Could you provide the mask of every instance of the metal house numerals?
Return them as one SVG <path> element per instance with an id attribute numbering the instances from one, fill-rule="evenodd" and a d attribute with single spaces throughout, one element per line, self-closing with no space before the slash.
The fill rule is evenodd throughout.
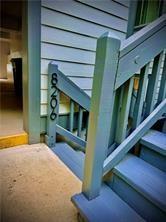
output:
<path id="1" fill-rule="evenodd" d="M 55 120 L 57 116 L 56 110 L 57 104 L 58 106 L 58 101 L 57 97 L 58 95 L 58 91 L 56 86 L 58 81 L 57 76 L 57 74 L 55 73 L 52 74 L 51 83 L 51 89 L 54 89 L 53 93 L 51 95 L 50 105 L 51 109 L 50 119 L 53 120 Z"/>

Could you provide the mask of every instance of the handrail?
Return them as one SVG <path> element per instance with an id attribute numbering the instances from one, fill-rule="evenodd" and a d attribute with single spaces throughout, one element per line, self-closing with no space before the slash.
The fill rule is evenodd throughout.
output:
<path id="1" fill-rule="evenodd" d="M 89 200 L 95 198 L 100 194 L 101 182 L 104 174 L 111 170 L 124 156 L 158 120 L 166 110 L 166 99 L 156 107 L 156 94 L 160 76 L 161 74 L 164 81 L 165 80 L 163 76 L 165 72 L 161 70 L 162 63 L 164 56 L 164 50 L 166 47 L 166 16 L 164 15 L 158 20 L 148 26 L 133 36 L 126 40 L 124 45 L 120 47 L 121 41 L 111 32 L 103 34 L 97 41 L 97 49 L 93 85 L 88 131 L 88 137 L 86 150 L 83 185 L 82 187 L 82 191 Z M 129 111 L 131 104 L 131 96 L 133 88 L 133 75 L 141 69 L 140 76 L 141 81 L 139 82 L 138 95 L 136 100 L 137 106 L 135 111 L 137 119 L 136 130 L 133 126 L 133 119 L 129 122 Z M 149 64 L 153 58 L 151 78 L 148 80 Z M 126 139 L 127 129 L 129 123 L 133 131 Z M 110 151 L 110 155 L 107 158 L 108 147 L 115 142 L 115 147 Z M 162 98 L 165 98 L 165 87 L 161 87 L 160 86 Z M 116 147 L 116 145 L 121 144 Z"/>
<path id="2" fill-rule="evenodd" d="M 157 55 L 166 47 L 166 14 L 164 14 L 164 15 L 144 28 L 139 31 L 124 41 L 121 46 L 120 51 L 119 61 L 116 80 L 115 83 L 115 89 L 119 88 L 120 86 L 130 78 L 141 68 L 146 64 L 149 62 Z"/>
<path id="3" fill-rule="evenodd" d="M 81 134 L 83 119 L 83 114 L 84 110 L 89 111 L 90 109 L 90 97 L 81 89 L 73 82 L 61 72 L 58 68 L 57 64 L 54 61 L 49 64 L 48 83 L 48 106 L 47 110 L 48 114 L 47 119 L 47 134 L 45 138 L 46 142 L 49 147 L 54 147 L 56 142 L 56 133 L 58 133 L 71 141 L 75 143 L 84 151 L 86 145 L 86 141 L 81 138 Z M 70 99 L 70 105 L 69 126 L 69 130 L 62 127 L 58 125 L 59 108 L 60 98 L 60 92 L 61 92 L 67 95 Z M 74 112 L 74 106 L 75 102 L 79 106 L 78 121 L 78 127 L 77 136 L 73 134 Z"/>
<path id="4" fill-rule="evenodd" d="M 56 87 L 62 92 L 68 96 L 74 101 L 80 105 L 80 106 L 88 111 L 90 110 L 90 99 L 89 95 L 88 95 L 72 81 L 59 70 L 57 65 L 54 61 L 50 63 L 49 66 L 51 66 L 55 74 L 56 72 L 57 76 L 57 82 Z"/>
<path id="5" fill-rule="evenodd" d="M 152 35 L 154 34 L 166 25 L 165 23 L 166 21 L 166 14 L 163 15 L 149 24 L 147 25 L 143 28 L 123 41 L 122 42 L 120 49 L 120 57 L 122 57 L 138 46 L 140 44 L 147 39 Z"/>
<path id="6" fill-rule="evenodd" d="M 153 111 L 135 130 L 115 149 L 109 156 L 105 159 L 103 167 L 104 174 L 109 171 L 112 170 L 115 165 L 122 160 L 125 155 L 141 138 L 156 122 L 166 111 L 166 99 L 164 99 Z"/>
<path id="7" fill-rule="evenodd" d="M 87 141 L 85 141 L 79 137 L 75 135 L 69 131 L 65 129 L 59 125 L 58 124 L 56 125 L 57 133 L 58 133 L 62 136 L 66 137 L 72 141 L 73 142 L 74 142 L 79 145 L 81 150 L 85 152 L 86 142 Z"/>
<path id="8" fill-rule="evenodd" d="M 166 48 L 166 27 L 165 25 L 166 19 L 165 15 L 159 19 L 128 39 L 120 48 L 121 42 L 115 35 L 109 32 L 104 34 L 98 39 L 97 44 L 95 67 L 93 85 L 92 96 L 91 101 L 89 96 L 62 73 L 58 69 L 58 67 L 55 62 L 49 64 L 48 89 L 48 103 L 47 132 L 47 142 L 50 146 L 54 146 L 57 132 L 80 145 L 84 148 L 86 144 L 86 151 L 83 186 L 82 191 L 89 199 L 93 199 L 99 195 L 103 175 L 113 168 L 124 156 L 142 137 L 166 111 L 166 98 L 155 109 L 156 104 L 155 100 L 162 61 L 164 53 L 164 48 Z M 137 105 L 140 109 L 135 112 L 139 119 L 135 127 L 131 129 L 135 130 L 126 138 L 129 113 L 129 109 L 131 104 L 131 95 L 133 87 L 133 77 L 134 73 L 141 69 L 137 100 Z M 60 91 L 70 97 L 70 112 L 69 131 L 63 128 L 58 125 L 59 105 L 59 95 Z M 83 109 L 90 111 L 87 142 L 80 138 L 81 123 L 83 119 Z M 78 118 L 79 124 L 77 136 L 73 135 L 74 101 L 78 104 L 80 109 Z M 154 59 L 152 70 L 152 77 L 148 81 L 149 62 Z M 163 82 L 163 87 L 161 87 L 161 97 L 165 98 L 165 86 Z M 150 109 L 146 105 L 144 111 L 143 103 L 150 100 Z M 147 84 L 147 93 L 143 90 Z M 162 79 L 166 81 L 163 76 L 165 72 L 163 70 Z M 148 117 L 141 123 L 141 122 L 147 115 Z M 108 152 L 112 153 L 107 157 Z M 143 114 L 146 110 L 146 116 Z M 120 136 L 117 140 L 118 133 Z"/>

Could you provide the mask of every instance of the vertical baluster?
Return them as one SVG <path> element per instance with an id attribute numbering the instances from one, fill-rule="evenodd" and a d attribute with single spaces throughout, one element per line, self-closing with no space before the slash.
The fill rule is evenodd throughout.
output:
<path id="1" fill-rule="evenodd" d="M 155 57 L 152 70 L 152 73 L 149 78 L 148 88 L 147 90 L 146 101 L 145 118 L 153 111 L 155 104 L 157 89 L 159 80 L 161 65 L 163 54 L 162 52 L 161 54 Z"/>
<path id="2" fill-rule="evenodd" d="M 48 97 L 47 120 L 47 134 L 45 137 L 46 144 L 50 147 L 54 147 L 56 143 L 56 124 L 58 120 L 59 112 L 59 91 L 56 86 L 57 86 L 58 82 L 58 77 L 56 72 L 58 69 L 57 65 L 56 65 L 53 63 L 51 63 L 50 65 L 49 63 L 48 81 Z"/>
<path id="3" fill-rule="evenodd" d="M 89 111 L 87 114 L 86 122 L 86 126 L 85 139 L 87 141 L 88 132 L 89 118 Z"/>
<path id="4" fill-rule="evenodd" d="M 130 109 L 129 113 L 129 117 L 133 118 L 134 113 L 134 109 L 136 101 L 138 91 L 139 79 L 139 78 L 134 76 L 134 84 L 132 92 L 131 101 Z"/>
<path id="5" fill-rule="evenodd" d="M 91 104 L 89 122 L 88 138 L 87 142 L 86 151 L 85 163 L 84 167 L 83 192 L 88 199 L 92 199 L 98 196 L 99 194 L 102 181 L 103 171 L 103 164 L 105 159 L 107 155 L 109 142 L 110 131 L 113 113 L 114 102 L 115 96 L 114 84 L 116 76 L 118 64 L 118 60 L 120 44 L 120 40 L 114 36 L 112 37 L 110 33 L 106 33 L 100 37 L 97 42 L 97 49 L 94 75 L 92 96 L 91 100 Z"/>
<path id="6" fill-rule="evenodd" d="M 149 63 L 141 69 L 140 76 L 139 85 L 136 101 L 134 109 L 133 121 L 133 125 L 132 128 L 134 129 L 138 126 L 141 121 L 142 114 L 144 101 L 146 90 L 146 86 L 148 79 L 149 69 L 150 63 Z"/>
<path id="7" fill-rule="evenodd" d="M 80 138 L 81 137 L 82 125 L 83 114 L 83 110 L 82 107 L 79 106 L 79 110 L 78 119 L 78 129 L 77 134 Z"/>
<path id="8" fill-rule="evenodd" d="M 160 86 L 158 97 L 158 104 L 163 101 L 166 97 L 166 54 L 165 56 L 164 64 L 163 68 L 161 81 Z"/>
<path id="9" fill-rule="evenodd" d="M 108 148 L 114 144 L 115 142 L 116 129 L 117 125 L 118 112 L 119 106 L 119 100 L 121 92 L 121 87 L 116 90 L 114 103 L 113 114 L 111 125 L 109 140 L 109 146 Z"/>
<path id="10" fill-rule="evenodd" d="M 70 132 L 73 132 L 74 118 L 74 101 L 72 100 L 70 100 L 70 109 L 69 122 L 69 128 Z"/>
<path id="11" fill-rule="evenodd" d="M 130 80 L 129 80 L 122 86 L 120 98 L 121 98 L 118 111 L 118 119 L 117 124 L 116 135 L 115 137 L 116 143 L 120 144 L 124 139 L 125 139 L 126 135 L 128 120 L 130 106 L 131 100 L 131 98 L 134 80 L 132 77 Z"/>
<path id="12" fill-rule="evenodd" d="M 163 127 L 162 128 L 162 132 L 165 133 L 166 133 L 166 120 L 164 120 Z"/>

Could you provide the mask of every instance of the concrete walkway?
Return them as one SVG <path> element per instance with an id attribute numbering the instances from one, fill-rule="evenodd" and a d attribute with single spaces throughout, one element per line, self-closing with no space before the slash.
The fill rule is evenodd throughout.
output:
<path id="1" fill-rule="evenodd" d="M 16 96 L 14 89 L 14 82 L 12 73 L 8 73 L 8 79 L 0 79 L 0 137 L 6 136 L 19 134 L 24 133 L 23 126 L 23 120 L 22 101 L 22 97 L 20 97 Z"/>
<path id="2" fill-rule="evenodd" d="M 70 200 L 71 196 L 81 191 L 81 183 L 71 172 L 45 144 L 37 144 L 35 145 L 24 145 L 6 149 L 0 151 L 0 215 L 1 213 L 0 221 L 5 222 L 72 222 L 77 221 L 77 212 Z"/>

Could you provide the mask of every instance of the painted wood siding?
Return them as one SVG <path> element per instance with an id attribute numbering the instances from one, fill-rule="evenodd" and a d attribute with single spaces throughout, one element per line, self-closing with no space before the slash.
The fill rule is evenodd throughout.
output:
<path id="1" fill-rule="evenodd" d="M 88 94 L 91 95 L 95 58 L 97 38 L 105 32 L 110 31 L 116 34 L 122 41 L 126 35 L 129 6 L 129 1 L 113 0 L 106 0 L 102 1 L 98 0 L 76 0 L 78 1 L 70 0 L 61 1 L 51 0 L 42 0 L 41 9 L 41 115 L 47 115 L 47 82 L 48 66 L 49 62 L 53 60 L 57 62 L 59 69 Z M 60 107 L 60 112 L 66 112 L 67 105 L 64 102 Z"/>

